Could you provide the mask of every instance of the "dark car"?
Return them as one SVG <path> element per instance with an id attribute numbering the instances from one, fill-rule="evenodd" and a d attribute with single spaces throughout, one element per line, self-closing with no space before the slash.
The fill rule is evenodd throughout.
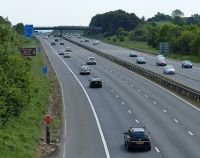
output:
<path id="1" fill-rule="evenodd" d="M 102 82 L 101 78 L 92 78 L 88 81 L 90 81 L 89 86 L 91 88 L 102 88 Z"/>
<path id="2" fill-rule="evenodd" d="M 136 128 L 130 127 L 127 132 L 124 133 L 124 144 L 127 149 L 127 150 L 136 149 L 140 149 L 151 150 L 151 142 L 149 134 L 146 129 L 147 128 L 142 127 Z"/>
<path id="3" fill-rule="evenodd" d="M 156 65 L 159 66 L 166 66 L 167 64 L 166 60 L 163 58 L 159 58 L 158 60 L 157 58 Z"/>
<path id="4" fill-rule="evenodd" d="M 136 63 L 139 64 L 145 64 L 146 63 L 146 59 L 145 61 L 144 57 L 139 57 L 136 59 Z"/>
<path id="5" fill-rule="evenodd" d="M 54 41 L 53 43 L 52 41 L 51 46 L 55 46 L 56 45 Z"/>
<path id="6" fill-rule="evenodd" d="M 85 39 L 85 42 L 89 42 L 89 40 L 87 39 Z"/>
<path id="7" fill-rule="evenodd" d="M 80 75 L 90 75 L 91 70 L 90 70 L 89 66 L 85 65 L 83 65 L 82 67 L 81 65 L 80 71 Z"/>
<path id="8" fill-rule="evenodd" d="M 64 45 L 64 42 L 60 42 L 60 45 Z"/>
<path id="9" fill-rule="evenodd" d="M 182 68 L 192 68 L 193 65 L 191 61 L 187 60 L 184 60 L 182 63 Z"/>
<path id="10" fill-rule="evenodd" d="M 96 65 L 96 61 L 94 57 L 89 57 L 86 63 L 88 65 Z"/>
<path id="11" fill-rule="evenodd" d="M 58 42 L 58 39 L 55 39 L 55 42 Z"/>
<path id="12" fill-rule="evenodd" d="M 134 52 L 130 52 L 129 55 L 129 57 L 137 57 L 137 54 Z"/>

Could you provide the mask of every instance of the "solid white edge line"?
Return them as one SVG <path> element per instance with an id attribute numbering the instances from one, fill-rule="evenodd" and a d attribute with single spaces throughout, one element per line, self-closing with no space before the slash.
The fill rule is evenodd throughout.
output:
<path id="1" fill-rule="evenodd" d="M 47 43 L 49 46 L 54 52 L 61 60 L 73 75 L 77 81 L 80 85 L 84 92 L 90 104 L 90 106 L 92 110 L 95 117 L 96 122 L 99 130 L 102 141 L 104 147 L 105 153 L 107 158 L 110 158 L 110 156 L 107 145 L 102 129 L 97 115 L 93 105 L 90 99 L 90 98 L 87 93 L 82 84 L 79 80 L 74 73 L 67 64 L 57 53 L 50 45 L 51 44 Z"/>
<path id="2" fill-rule="evenodd" d="M 64 125 L 64 139 L 66 139 L 67 132 L 66 121 L 66 115 L 65 117 L 66 111 L 66 106 L 64 97 L 64 93 L 62 85 L 57 73 L 57 72 L 53 66 L 52 67 L 53 69 L 59 82 L 59 84 L 61 88 L 62 99 L 63 111 Z M 66 145 L 64 140 L 63 145 L 64 146 L 63 149 L 64 147 L 63 154 L 63 158 L 67 158 L 64 156 L 66 156 L 66 152 L 65 151 Z M 42 42 L 41 43 L 41 44 L 44 49 L 44 46 Z M 53 49 L 52 46 L 51 48 Z"/>

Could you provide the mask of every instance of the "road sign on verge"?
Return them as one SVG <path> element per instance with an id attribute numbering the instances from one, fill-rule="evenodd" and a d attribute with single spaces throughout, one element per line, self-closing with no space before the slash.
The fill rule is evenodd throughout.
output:
<path id="1" fill-rule="evenodd" d="M 36 48 L 21 48 L 21 50 L 20 50 L 22 55 L 25 56 L 36 56 Z"/>
<path id="2" fill-rule="evenodd" d="M 48 68 L 45 66 L 43 66 L 42 70 L 43 74 L 47 74 L 48 72 Z"/>
<path id="3" fill-rule="evenodd" d="M 25 25 L 24 30 L 24 35 L 29 38 L 32 38 L 33 36 L 33 25 Z"/>

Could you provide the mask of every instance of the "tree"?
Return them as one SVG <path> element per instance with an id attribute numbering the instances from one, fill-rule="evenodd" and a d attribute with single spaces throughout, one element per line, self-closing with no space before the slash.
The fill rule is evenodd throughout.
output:
<path id="1" fill-rule="evenodd" d="M 90 23 L 89 26 L 94 27 L 102 27 L 102 31 L 103 33 L 108 32 L 106 33 L 107 35 L 109 31 L 111 35 L 112 35 L 116 33 L 117 29 L 122 28 L 126 31 L 129 31 L 135 28 L 141 21 L 134 13 L 129 14 L 122 10 L 115 10 L 117 11 L 113 11 L 107 12 L 103 14 L 98 14 L 92 18 Z"/>
<path id="2" fill-rule="evenodd" d="M 171 17 L 168 15 L 166 15 L 162 13 L 158 12 L 154 17 L 148 19 L 147 21 L 150 22 L 156 22 L 169 21 L 171 20 Z"/>
<path id="3" fill-rule="evenodd" d="M 19 23 L 13 26 L 13 28 L 20 34 L 24 34 L 24 24 L 23 23 Z"/>
<path id="4" fill-rule="evenodd" d="M 174 10 L 174 12 L 173 10 L 171 15 L 173 18 L 178 17 L 183 17 L 184 15 L 184 14 L 181 10 L 177 9 Z"/>

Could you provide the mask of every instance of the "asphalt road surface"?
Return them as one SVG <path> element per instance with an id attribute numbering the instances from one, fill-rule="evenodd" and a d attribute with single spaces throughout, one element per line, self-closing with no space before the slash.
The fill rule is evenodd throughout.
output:
<path id="1" fill-rule="evenodd" d="M 166 60 L 167 64 L 172 65 L 175 67 L 176 73 L 175 75 L 164 75 L 172 79 L 182 83 L 191 87 L 195 89 L 200 90 L 200 65 L 198 64 L 194 64 L 192 69 L 188 69 L 184 68 L 181 67 L 181 62 L 168 59 Z M 126 61 L 128 61 L 134 64 L 136 64 L 136 57 L 129 57 L 129 52 L 132 50 L 120 47 L 102 42 L 99 42 L 101 43 L 97 45 L 93 45 L 93 42 L 96 40 L 90 39 L 89 38 L 89 42 L 80 42 L 80 39 L 76 38 L 78 37 L 73 36 L 71 39 L 81 43 L 97 49 L 117 57 Z M 139 52 L 135 51 L 138 56 L 143 56 L 146 60 L 146 64 L 141 64 L 137 65 L 142 67 L 146 69 L 163 75 L 163 67 L 161 66 L 156 66 L 156 57 L 157 56 Z"/>
<path id="2" fill-rule="evenodd" d="M 101 158 L 105 157 L 118 158 L 129 158 L 133 157 L 138 158 L 174 158 L 195 158 L 200 157 L 200 148 L 199 144 L 200 140 L 200 119 L 199 110 L 190 105 L 176 96 L 151 82 L 125 69 L 79 47 L 63 40 L 61 41 L 65 43 L 62 47 L 58 42 L 56 46 L 49 46 L 55 38 L 50 38 L 47 40 L 40 39 L 46 51 L 52 65 L 57 73 L 63 89 L 63 100 L 65 108 L 65 136 L 63 151 L 60 156 L 63 158 L 73 158 L 77 157 L 86 158 Z M 148 152 L 142 151 L 137 151 L 129 152 L 124 148 L 123 133 L 130 127 L 137 127 L 145 126 L 150 133 L 152 144 L 152 150 Z M 91 75 L 87 76 L 79 75 L 79 70 L 81 66 L 86 64 L 86 60 L 90 56 L 96 57 L 97 65 L 91 66 Z M 95 76 L 102 78 L 103 82 L 103 88 L 97 89 L 92 89 L 88 87 L 89 79 Z M 64 58 L 58 55 L 59 49 L 64 49 L 68 46 L 72 48 L 71 58 Z M 102 135 L 101 133 L 88 99 L 86 93 L 87 93 L 95 110 L 102 130 Z M 72 71 L 83 86 L 82 88 L 73 75 Z M 83 87 L 86 92 L 84 93 Z"/>

